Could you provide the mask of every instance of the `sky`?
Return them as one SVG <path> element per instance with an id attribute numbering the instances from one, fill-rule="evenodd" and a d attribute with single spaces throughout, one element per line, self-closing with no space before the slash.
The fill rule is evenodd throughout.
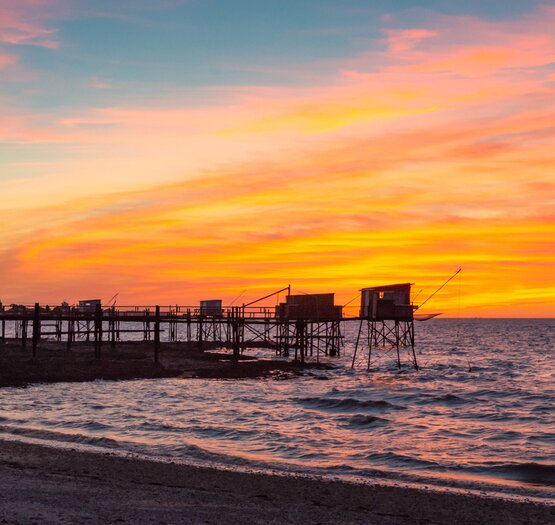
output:
<path id="1" fill-rule="evenodd" d="M 337 0 L 94 0 L 0 0 L 0 299 L 4 304 L 73 301 L 118 296 L 119 304 L 197 304 L 199 299 L 250 300 L 290 284 L 296 293 L 335 292 L 338 305 L 353 299 L 362 287 L 412 281 L 417 305 L 462 266 L 463 271 L 427 304 L 424 311 L 463 317 L 555 317 L 555 1 Z"/>

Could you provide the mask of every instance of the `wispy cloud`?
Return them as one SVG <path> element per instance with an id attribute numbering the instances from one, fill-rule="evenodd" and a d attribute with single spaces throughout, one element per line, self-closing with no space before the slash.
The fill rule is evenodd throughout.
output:
<path id="1" fill-rule="evenodd" d="M 553 315 L 555 284 L 552 269 L 555 253 L 555 187 L 551 178 L 555 161 L 555 88 L 548 64 L 555 56 L 555 9 L 543 8 L 517 20 L 485 21 L 478 18 L 430 15 L 409 29 L 398 29 L 392 16 L 384 27 L 382 44 L 354 57 L 325 64 L 337 73 L 318 85 L 295 88 L 252 86 L 210 88 L 212 104 L 199 104 L 179 95 L 151 105 L 133 103 L 13 116 L 0 130 L 5 140 L 49 141 L 67 153 L 67 157 L 26 166 L 36 177 L 33 182 L 12 180 L 0 184 L 5 200 L 3 215 L 10 217 L 10 230 L 3 229 L 5 293 L 11 297 L 32 300 L 26 289 L 42 290 L 53 301 L 92 289 L 108 296 L 119 290 L 129 300 L 196 300 L 204 293 L 218 292 L 229 298 L 239 289 L 261 290 L 292 281 L 303 290 L 335 289 L 343 299 L 351 298 L 357 287 L 408 276 L 430 291 L 461 264 L 465 269 L 463 314 L 522 315 L 522 305 L 535 305 L 534 315 Z M 438 299 L 437 307 L 453 313 L 459 308 L 459 298 L 453 289 Z"/>
<path id="2" fill-rule="evenodd" d="M 107 89 L 111 89 L 115 86 L 114 85 L 113 83 L 107 80 L 94 76 L 89 79 L 88 85 L 94 89 L 98 89 L 102 90 Z"/>
<path id="3" fill-rule="evenodd" d="M 49 26 L 49 22 L 54 19 L 64 5 L 61 0 L 5 0 L 0 5 L 0 44 L 19 45 L 29 45 L 50 48 L 57 48 L 60 44 L 56 28 Z"/>

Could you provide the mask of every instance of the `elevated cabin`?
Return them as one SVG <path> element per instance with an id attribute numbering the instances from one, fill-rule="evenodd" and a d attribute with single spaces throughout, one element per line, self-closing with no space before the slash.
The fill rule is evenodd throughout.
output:
<path id="1" fill-rule="evenodd" d="M 411 283 L 404 283 L 368 288 L 361 289 L 361 306 L 360 317 L 365 319 L 383 321 L 389 320 L 404 321 L 409 321 L 413 320 L 416 307 L 412 305 L 410 300 L 411 288 Z"/>
<path id="2" fill-rule="evenodd" d="M 101 306 L 101 300 L 99 299 L 93 299 L 91 300 L 80 300 L 79 303 L 79 311 L 84 312 L 95 312 L 98 306 L 102 307 Z"/>
<path id="3" fill-rule="evenodd" d="M 200 300 L 200 315 L 205 316 L 217 317 L 221 317 L 223 314 L 222 304 L 222 300 L 218 299 L 214 300 Z"/>
<path id="4" fill-rule="evenodd" d="M 317 321 L 338 320 L 342 318 L 342 306 L 334 305 L 334 293 L 327 293 L 323 294 L 315 294 L 287 295 L 285 303 L 280 303 L 276 308 L 276 317 L 283 319 L 303 319 L 309 321 Z"/>

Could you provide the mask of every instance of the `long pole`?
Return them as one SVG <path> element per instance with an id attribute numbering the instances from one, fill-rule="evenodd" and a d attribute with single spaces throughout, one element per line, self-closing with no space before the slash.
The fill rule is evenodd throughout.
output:
<path id="1" fill-rule="evenodd" d="M 282 292 L 286 290 L 288 290 L 289 295 L 290 293 L 291 285 L 288 285 L 288 286 L 265 296 L 250 302 L 246 304 L 243 304 L 243 308 L 248 307 L 265 299 L 269 298 Z"/>
<path id="2" fill-rule="evenodd" d="M 460 268 L 445 282 L 433 293 L 422 303 L 420 304 L 418 308 L 423 308 L 421 307 L 425 304 L 433 297 L 444 287 L 457 275 L 462 271 L 462 268 Z"/>

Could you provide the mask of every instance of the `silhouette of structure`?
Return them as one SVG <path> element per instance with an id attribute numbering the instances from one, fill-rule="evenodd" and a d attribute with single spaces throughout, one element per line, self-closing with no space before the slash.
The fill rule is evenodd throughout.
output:
<path id="1" fill-rule="evenodd" d="M 344 341 L 343 325 L 348 322 L 359 322 L 352 363 L 355 367 L 357 356 L 364 355 L 369 370 L 374 349 L 396 349 L 397 365 L 401 366 L 400 348 L 409 347 L 414 368 L 418 368 L 415 352 L 414 311 L 417 307 L 411 304 L 411 283 L 404 283 L 361 289 L 360 311 L 356 317 L 345 317 L 343 307 L 335 304 L 333 293 L 315 294 L 292 294 L 290 285 L 242 306 L 224 306 L 220 299 L 202 300 L 198 306 L 115 306 L 103 307 L 99 299 L 80 301 L 74 308 L 66 303 L 52 308 L 39 305 L 11 305 L 8 309 L 0 303 L 1 339 L 6 340 L 6 322 L 14 323 L 13 336 L 26 348 L 30 336 L 32 343 L 33 357 L 37 357 L 37 346 L 42 336 L 65 342 L 69 351 L 75 341 L 93 341 L 96 359 L 101 359 L 103 345 L 108 342 L 112 348 L 129 334 L 154 343 L 154 360 L 158 361 L 162 333 L 167 333 L 167 342 L 185 341 L 196 344 L 200 350 L 208 343 L 231 349 L 237 360 L 247 347 L 265 347 L 273 349 L 277 355 L 292 356 L 302 363 L 308 357 L 341 356 Z M 275 306 L 259 306 L 262 302 L 273 297 L 278 298 Z M 279 302 L 280 294 L 285 294 L 285 301 Z"/>
<path id="2" fill-rule="evenodd" d="M 352 360 L 352 367 L 355 367 L 358 350 L 366 341 L 367 359 L 367 370 L 371 368 L 372 350 L 378 346 L 392 348 L 396 350 L 398 368 L 401 367 L 400 348 L 405 347 L 410 347 L 414 366 L 418 370 L 418 365 L 414 348 L 415 344 L 414 325 L 414 311 L 417 307 L 411 304 L 411 283 L 403 283 L 361 289 L 361 297 L 360 316 L 358 333 Z"/>
<path id="3" fill-rule="evenodd" d="M 322 352 L 326 355 L 339 356 L 342 343 L 341 322 L 343 318 L 342 307 L 334 304 L 334 293 L 318 294 L 287 295 L 285 302 L 276 306 L 277 331 L 277 350 L 283 355 L 289 355 L 289 348 L 295 349 L 295 359 L 300 358 L 303 363 L 306 355 L 313 356 L 316 352 L 317 360 Z"/>

